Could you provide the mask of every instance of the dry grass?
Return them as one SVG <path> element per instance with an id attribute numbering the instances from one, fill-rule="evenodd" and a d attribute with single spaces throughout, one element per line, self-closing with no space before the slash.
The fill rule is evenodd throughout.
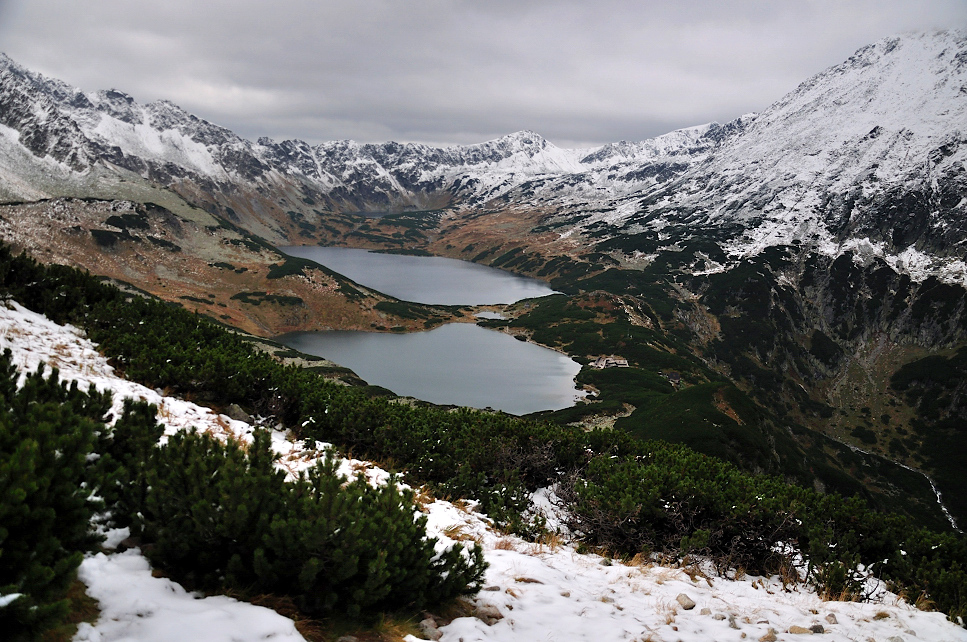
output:
<path id="1" fill-rule="evenodd" d="M 932 611 L 936 610 L 935 602 L 928 596 L 926 592 L 922 592 L 916 599 L 914 602 L 916 608 L 923 611 Z"/>
<path id="2" fill-rule="evenodd" d="M 698 565 L 693 563 L 683 567 L 682 569 L 689 577 L 692 583 L 697 583 L 699 578 L 703 579 L 710 588 L 713 586 L 712 579 L 706 575 Z M 736 572 L 736 579 L 740 579 L 745 576 L 745 571 L 740 567 Z"/>
<path id="3" fill-rule="evenodd" d="M 422 486 L 413 490 L 413 503 L 423 512 L 427 512 L 427 507 L 436 500 L 433 494 L 427 487 Z"/>
<path id="4" fill-rule="evenodd" d="M 99 618 L 100 612 L 98 601 L 86 594 L 86 586 L 78 580 L 75 580 L 68 590 L 67 597 L 70 601 L 70 611 L 65 622 L 60 626 L 45 633 L 42 638 L 42 642 L 69 642 L 73 637 L 80 623 L 85 622 L 92 624 Z"/>
<path id="5" fill-rule="evenodd" d="M 791 562 L 784 560 L 781 564 L 778 573 L 783 586 L 783 589 L 787 591 L 789 586 L 795 586 L 799 584 L 801 580 L 798 570 Z"/>
<path id="6" fill-rule="evenodd" d="M 434 616 L 439 626 L 443 626 L 458 618 L 472 616 L 476 610 L 476 606 L 473 601 L 465 597 L 460 597 L 446 604 L 437 607 L 434 612 Z"/>
<path id="7" fill-rule="evenodd" d="M 544 582 L 533 578 L 520 576 L 515 578 L 515 582 L 519 583 L 532 584 L 544 584 Z"/>
<path id="8" fill-rule="evenodd" d="M 394 614 L 381 614 L 378 619 L 368 624 L 336 618 L 318 619 L 307 616 L 296 605 L 291 597 L 266 594 L 251 596 L 243 596 L 229 592 L 229 596 L 268 608 L 293 621 L 298 632 L 309 642 L 332 642 L 343 636 L 353 636 L 361 642 L 403 642 L 404 638 L 409 635 L 420 637 L 418 618 L 414 616 L 406 616 Z M 455 608 L 453 613 L 462 613 L 466 609 L 461 610 Z"/>
<path id="9" fill-rule="evenodd" d="M 514 544 L 513 540 L 509 538 L 502 538 L 495 543 L 493 548 L 496 550 L 516 550 Z"/>
<path id="10" fill-rule="evenodd" d="M 297 608 L 291 597 L 266 594 L 246 598 L 245 601 L 268 608 L 292 620 L 300 634 L 309 642 L 323 642 L 327 639 L 326 634 L 326 627 L 322 621 L 313 619 L 306 616 Z M 232 595 L 238 599 L 243 599 L 237 595 Z"/>
<path id="11" fill-rule="evenodd" d="M 454 524 L 445 528 L 443 532 L 444 535 L 449 538 L 456 541 L 473 541 L 478 542 L 480 538 L 466 530 L 467 526 L 464 524 Z"/>
<path id="12" fill-rule="evenodd" d="M 652 573 L 652 578 L 655 583 L 661 585 L 668 581 L 678 579 L 679 575 L 679 570 L 661 566 L 653 568 Z"/>
<path id="13" fill-rule="evenodd" d="M 654 562 L 646 555 L 639 552 L 629 559 L 623 561 L 622 563 L 627 566 L 642 569 L 650 568 L 654 566 Z"/>
<path id="14" fill-rule="evenodd" d="M 554 552 L 564 544 L 564 540 L 558 533 L 554 532 L 544 531 L 537 540 L 537 542 L 541 547 L 545 547 L 552 552 Z"/>
<path id="15" fill-rule="evenodd" d="M 663 620 L 666 625 L 670 625 L 674 623 L 678 612 L 678 606 L 671 602 L 662 599 L 657 606 L 656 610 L 659 615 L 663 616 Z"/>

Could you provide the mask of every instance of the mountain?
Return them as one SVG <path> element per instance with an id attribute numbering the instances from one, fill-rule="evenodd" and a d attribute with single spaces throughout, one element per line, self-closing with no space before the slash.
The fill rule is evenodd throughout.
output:
<path id="1" fill-rule="evenodd" d="M 0 234 L 50 261 L 68 261 L 184 304 L 262 334 L 302 328 L 319 314 L 328 328 L 418 327 L 419 321 L 386 320 L 374 296 L 330 275 L 306 276 L 305 266 L 287 262 L 271 244 L 324 244 L 425 252 L 479 262 L 552 281 L 567 298 L 525 310 L 496 325 L 583 358 L 604 354 L 627 355 L 632 367 L 621 377 L 582 372 L 583 382 L 600 391 L 596 401 L 547 418 L 558 422 L 606 421 L 639 436 L 675 441 L 816 487 L 866 493 L 883 507 L 915 498 L 903 509 L 943 525 L 935 490 L 958 519 L 967 519 L 967 482 L 956 454 L 967 444 L 967 353 L 957 351 L 967 344 L 967 170 L 967 32 L 948 31 L 887 37 L 813 77 L 762 112 L 676 131 L 642 142 L 618 142 L 587 150 L 560 149 L 534 132 L 519 132 L 477 145 L 434 147 L 421 144 L 247 140 L 164 101 L 141 105 L 119 90 L 86 93 L 0 57 L 0 201 Z M 681 389 L 655 378 L 680 374 Z M 313 291 L 324 291 L 331 298 L 313 305 Z"/>
<path id="2" fill-rule="evenodd" d="M 967 35 L 962 32 L 942 32 L 889 38 L 863 48 L 844 62 L 813 77 L 759 115 L 745 115 L 726 125 L 712 124 L 681 130 L 642 143 L 616 143 L 590 150 L 562 150 L 532 132 L 520 132 L 478 145 L 435 148 L 420 144 L 333 142 L 313 146 L 299 140 L 250 142 L 162 100 L 143 106 L 118 90 L 87 93 L 30 72 L 4 57 L 0 61 L 0 105 L 6 198 L 23 200 L 62 194 L 69 187 L 129 172 L 203 204 L 271 241 L 294 240 L 303 231 L 286 212 L 295 212 L 303 224 L 316 225 L 333 212 L 399 212 L 448 208 L 458 226 L 463 216 L 480 208 L 541 210 L 544 227 L 594 238 L 661 231 L 680 239 L 714 236 L 729 257 L 749 256 L 776 244 L 805 243 L 830 256 L 852 249 L 865 256 L 881 256 L 897 269 L 963 283 L 966 275 L 962 249 L 967 175 L 964 168 L 967 113 Z"/>
<path id="3" fill-rule="evenodd" d="M 920 277 L 932 273 L 954 282 L 964 283 L 963 244 L 967 190 L 967 34 L 960 32 L 891 38 L 863 48 L 843 63 L 818 74 L 763 112 L 744 130 L 682 176 L 638 198 L 634 214 L 607 221 L 621 231 L 658 230 L 693 238 L 735 226 L 721 245 L 730 257 L 750 256 L 771 246 L 804 243 L 829 256 L 851 248 L 863 256 L 883 256 L 892 266 Z"/>

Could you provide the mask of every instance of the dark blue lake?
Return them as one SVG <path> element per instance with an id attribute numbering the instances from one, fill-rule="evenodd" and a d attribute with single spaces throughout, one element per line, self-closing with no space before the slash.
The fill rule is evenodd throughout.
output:
<path id="1" fill-rule="evenodd" d="M 310 246 L 289 246 L 279 248 L 289 255 L 309 259 L 340 273 L 361 284 L 403 300 L 428 304 L 457 305 L 512 303 L 522 299 L 539 297 L 555 293 L 546 283 L 470 262 L 441 257 L 424 257 L 370 252 L 362 249 Z"/>
<path id="2" fill-rule="evenodd" d="M 453 323 L 425 332 L 401 334 L 340 331 L 290 333 L 277 338 L 282 343 L 306 353 L 324 357 L 350 368 L 369 383 L 383 386 L 401 395 L 414 397 L 435 403 L 499 409 L 512 414 L 523 414 L 572 406 L 580 393 L 575 389 L 574 379 L 581 366 L 564 355 L 542 347 L 517 340 L 506 334 L 470 324 Z"/>
<path id="3" fill-rule="evenodd" d="M 506 334 L 466 323 L 443 325 L 430 331 L 404 334 L 344 331 L 287 333 L 277 340 L 305 353 L 321 356 L 351 369 L 368 382 L 391 390 L 396 393 L 436 403 L 498 409 L 515 415 L 571 407 L 579 394 L 573 381 L 581 366 L 558 352 L 514 339 Z M 360 284 L 404 300 L 433 304 L 460 305 L 507 303 L 554 293 L 545 283 L 492 268 L 454 259 L 375 253 L 351 248 L 306 247 L 281 247 L 288 254 L 312 260 L 349 277 Z"/>

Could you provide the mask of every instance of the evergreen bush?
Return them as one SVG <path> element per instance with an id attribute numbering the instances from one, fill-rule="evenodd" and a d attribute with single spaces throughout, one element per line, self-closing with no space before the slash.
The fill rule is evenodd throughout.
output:
<path id="1" fill-rule="evenodd" d="M 149 476 L 150 491 L 145 502 L 144 538 L 152 544 L 145 550 L 152 561 L 191 585 L 211 590 L 227 586 L 245 593 L 271 593 L 293 596 L 303 611 L 321 616 L 337 610 L 352 617 L 394 608 L 418 608 L 478 590 L 486 566 L 478 545 L 465 552 L 461 545 L 437 555 L 434 538 L 426 538 L 425 517 L 415 516 L 411 491 L 400 491 L 395 482 L 374 488 L 361 478 L 347 482 L 336 473 L 336 463 L 329 457 L 291 483 L 275 465 L 268 432 L 258 431 L 249 448 L 192 431 L 171 436 L 158 451 Z"/>
<path id="2" fill-rule="evenodd" d="M 85 552 L 92 549 L 98 541 L 89 524 L 94 508 L 90 488 L 83 484 L 88 472 L 88 456 L 92 451 L 97 423 L 110 399 L 92 390 L 87 395 L 74 386 L 61 385 L 55 370 L 45 377 L 43 367 L 27 376 L 22 387 L 17 389 L 18 374 L 7 349 L 0 359 L 0 534 L 0 629 L 7 640 L 37 640 L 44 631 L 59 625 L 69 610 L 67 591 Z"/>

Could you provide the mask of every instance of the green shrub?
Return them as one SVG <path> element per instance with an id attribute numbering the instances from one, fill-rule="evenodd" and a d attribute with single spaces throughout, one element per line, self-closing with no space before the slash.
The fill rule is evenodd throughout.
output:
<path id="1" fill-rule="evenodd" d="M 0 596 L 21 595 L 0 608 L 0 629 L 8 640 L 34 640 L 61 622 L 69 610 L 67 591 L 85 552 L 90 550 L 99 542 L 89 526 L 95 506 L 91 499 L 91 490 L 84 483 L 88 470 L 88 456 L 92 451 L 97 420 L 104 412 L 110 398 L 93 391 L 88 394 L 60 383 L 56 370 L 45 378 L 42 368 L 27 377 L 21 389 L 16 389 L 17 373 L 7 349 L 0 360 L 0 525 Z"/>
<path id="2" fill-rule="evenodd" d="M 394 482 L 374 488 L 361 478 L 344 484 L 332 459 L 325 460 L 290 484 L 285 481 L 284 474 L 275 467 L 268 434 L 260 431 L 247 451 L 233 441 L 225 443 L 196 432 L 174 434 L 157 453 L 157 463 L 152 468 L 146 504 L 144 531 L 151 560 L 190 584 L 210 589 L 227 585 L 243 592 L 291 595 L 305 612 L 315 614 L 344 613 L 352 617 L 387 609 L 418 608 L 478 590 L 486 566 L 478 545 L 466 552 L 459 545 L 436 558 L 434 538 L 426 538 L 424 517 L 415 519 L 411 491 L 400 491 Z"/>

